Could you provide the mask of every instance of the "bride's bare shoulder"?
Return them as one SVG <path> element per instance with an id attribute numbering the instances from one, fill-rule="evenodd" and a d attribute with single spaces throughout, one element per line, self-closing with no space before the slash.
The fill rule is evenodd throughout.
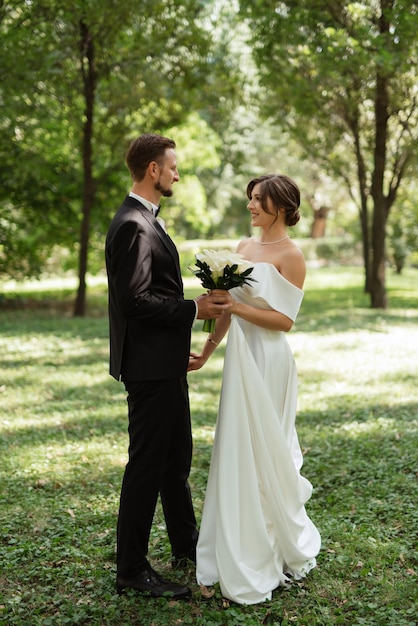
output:
<path id="1" fill-rule="evenodd" d="M 304 256 L 301 250 L 292 242 L 292 246 L 289 245 L 283 252 L 276 266 L 280 273 L 291 282 L 302 290 L 306 275 L 306 266 Z"/>
<path id="2" fill-rule="evenodd" d="M 242 239 L 239 243 L 237 248 L 237 252 L 238 252 L 245 255 L 245 252 L 251 249 L 254 243 L 254 237 L 247 237 L 249 238 Z"/>

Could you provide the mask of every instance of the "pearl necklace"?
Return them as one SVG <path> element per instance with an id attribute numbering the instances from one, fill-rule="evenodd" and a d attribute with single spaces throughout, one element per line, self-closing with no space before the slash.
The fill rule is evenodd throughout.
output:
<path id="1" fill-rule="evenodd" d="M 278 240 L 269 242 L 263 242 L 259 240 L 256 240 L 256 242 L 262 245 L 267 245 L 276 244 L 281 242 L 290 237 L 287 235 Z"/>

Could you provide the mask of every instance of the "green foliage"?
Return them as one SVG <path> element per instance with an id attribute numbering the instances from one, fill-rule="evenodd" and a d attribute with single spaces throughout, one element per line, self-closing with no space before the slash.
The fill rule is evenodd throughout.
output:
<path id="1" fill-rule="evenodd" d="M 416 201 L 417 186 L 416 181 L 411 181 L 411 183 L 401 195 L 399 205 L 401 209 L 398 213 L 390 216 L 388 224 L 388 233 L 389 237 L 388 256 L 390 261 L 395 269 L 400 273 L 408 261 L 417 267 L 418 261 L 418 204 Z"/>
<path id="2" fill-rule="evenodd" d="M 315 248 L 318 260 L 322 260 L 336 264 L 349 265 L 357 258 L 361 263 L 361 250 L 358 242 L 356 243 L 353 238 L 349 236 L 343 237 L 329 237 L 317 240 Z"/>
<path id="3" fill-rule="evenodd" d="M 195 113 L 191 113 L 182 124 L 169 129 L 166 133 L 176 141 L 178 161 L 181 178 L 180 184 L 176 185 L 174 196 L 165 207 L 162 200 L 163 211 L 162 216 L 166 221 L 167 228 L 173 228 L 178 235 L 191 237 L 206 236 L 210 228 L 211 222 L 211 216 L 207 209 L 207 194 L 202 182 L 208 176 L 208 172 L 212 172 L 220 165 L 220 139 L 204 120 Z"/>
<path id="4" fill-rule="evenodd" d="M 416 3 L 409 0 L 398 2 L 330 2 L 323 0 L 313 3 L 308 0 L 254 3 L 247 0 L 240 0 L 241 13 L 250 25 L 251 43 L 264 88 L 263 106 L 265 114 L 283 124 L 303 146 L 307 156 L 322 164 L 333 176 L 342 180 L 359 209 L 363 240 L 371 253 L 364 255 L 366 285 L 371 295 L 373 306 L 385 306 L 384 283 L 386 221 L 401 187 L 408 176 L 412 177 L 418 153 L 416 86 L 418 51 L 418 12 Z"/>
<path id="5" fill-rule="evenodd" d="M 207 626 L 299 625 L 304 626 L 413 626 L 416 620 L 417 553 L 414 530 L 418 524 L 416 470 L 417 447 L 416 350 L 417 340 L 417 271 L 408 269 L 400 276 L 389 272 L 388 285 L 392 307 L 385 312 L 368 309 L 359 270 L 347 268 L 309 270 L 301 313 L 288 339 L 294 351 L 299 374 L 299 408 L 297 428 L 305 459 L 303 474 L 313 482 L 314 492 L 307 509 L 320 530 L 323 542 L 317 568 L 302 582 L 273 594 L 272 602 L 246 607 L 223 603 L 218 586 L 214 600 L 204 601 L 199 595 L 192 568 L 178 572 L 170 569 L 170 551 L 160 506 L 157 513 L 150 540 L 150 556 L 156 568 L 174 580 L 188 582 L 195 592 L 190 604 L 146 599 L 132 592 L 120 597 L 115 592 L 115 533 L 120 485 L 127 452 L 126 398 L 122 386 L 108 376 L 108 336 L 105 287 L 91 284 L 88 318 L 71 318 L 70 290 L 48 288 L 3 295 L 0 330 L 0 419 L 1 523 L 0 624 L 22 626 L 94 625 L 169 626 L 176 624 Z M 224 349 L 222 344 L 204 368 L 189 375 L 193 425 L 194 449 L 191 483 L 197 514 L 201 514 L 212 445 Z M 193 334 L 193 350 L 198 351 L 206 338 L 198 325 Z M 188 298 L 198 294 L 200 287 L 187 288 Z"/>
<path id="6" fill-rule="evenodd" d="M 236 70 L 229 64 L 225 45 L 223 57 L 217 51 L 218 44 L 211 36 L 211 8 L 199 0 L 142 2 L 139 11 L 137 1 L 125 0 L 116 3 L 112 0 L 72 1 L 40 0 L 35 3 L 12 0 L 3 4 L 0 15 L 1 95 L 2 108 L 0 123 L 0 218 L 2 227 L 0 245 L 0 273 L 14 277 L 37 275 L 54 246 L 67 247 L 71 252 L 79 241 L 82 212 L 88 215 L 87 229 L 103 235 L 129 184 L 124 157 L 130 138 L 144 132 L 165 132 L 174 126 L 180 126 L 193 109 L 203 111 L 215 102 L 217 86 L 231 98 L 236 91 Z M 216 155 L 216 136 L 206 128 L 201 140 L 199 169 L 213 168 Z M 203 218 L 203 196 L 193 217 L 193 209 L 183 223 L 191 229 L 208 228 Z M 198 140 L 198 119 L 196 115 L 188 131 L 179 132 L 179 137 Z"/>

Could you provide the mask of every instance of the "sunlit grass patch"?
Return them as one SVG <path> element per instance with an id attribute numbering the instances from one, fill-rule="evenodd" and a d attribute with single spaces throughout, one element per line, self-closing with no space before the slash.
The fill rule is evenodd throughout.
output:
<path id="1" fill-rule="evenodd" d="M 0 311 L 0 421 L 1 521 L 0 624 L 30 626 L 94 625 L 167 626 L 175 625 L 226 626 L 265 624 L 312 626 L 333 625 L 412 626 L 416 615 L 417 554 L 415 529 L 418 525 L 417 491 L 417 374 L 418 316 L 417 270 L 387 276 L 391 307 L 386 311 L 371 310 L 363 290 L 361 268 L 309 268 L 305 297 L 298 321 L 288 336 L 299 372 L 298 433 L 305 456 L 303 472 L 315 487 L 307 510 L 321 531 L 323 543 L 316 571 L 286 592 L 276 591 L 270 603 L 253 607 L 223 606 L 219 591 L 210 603 L 199 598 L 193 568 L 174 573 L 170 566 L 170 550 L 160 505 L 157 510 L 150 540 L 150 556 L 156 568 L 172 578 L 190 584 L 196 593 L 191 603 L 170 603 L 165 600 L 149 601 L 133 593 L 119 598 L 114 589 L 116 524 L 120 485 L 127 456 L 126 394 L 122 385 L 108 376 L 108 332 L 105 288 L 99 284 L 89 291 L 91 316 L 79 320 L 62 314 L 59 306 Z M 224 348 L 222 344 L 204 369 L 189 375 L 194 445 L 191 484 L 198 520 L 202 511 L 219 399 Z M 198 321 L 193 332 L 193 351 L 199 351 L 207 337 Z M 194 285 L 186 290 L 192 298 L 201 290 Z M 54 300 L 54 290 L 48 286 L 48 301 Z M 35 296 L 42 302 L 42 289 Z"/>

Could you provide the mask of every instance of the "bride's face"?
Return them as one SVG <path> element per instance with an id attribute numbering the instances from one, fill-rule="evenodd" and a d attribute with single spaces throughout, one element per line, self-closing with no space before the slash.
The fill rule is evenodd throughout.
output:
<path id="1" fill-rule="evenodd" d="M 276 216 L 273 212 L 272 204 L 270 198 L 267 199 L 267 207 L 270 212 L 269 213 L 265 212 L 261 204 L 260 184 L 256 184 L 253 189 L 251 194 L 251 198 L 247 205 L 247 209 L 251 212 L 251 225 L 255 227 L 269 228 L 276 219 Z"/>

